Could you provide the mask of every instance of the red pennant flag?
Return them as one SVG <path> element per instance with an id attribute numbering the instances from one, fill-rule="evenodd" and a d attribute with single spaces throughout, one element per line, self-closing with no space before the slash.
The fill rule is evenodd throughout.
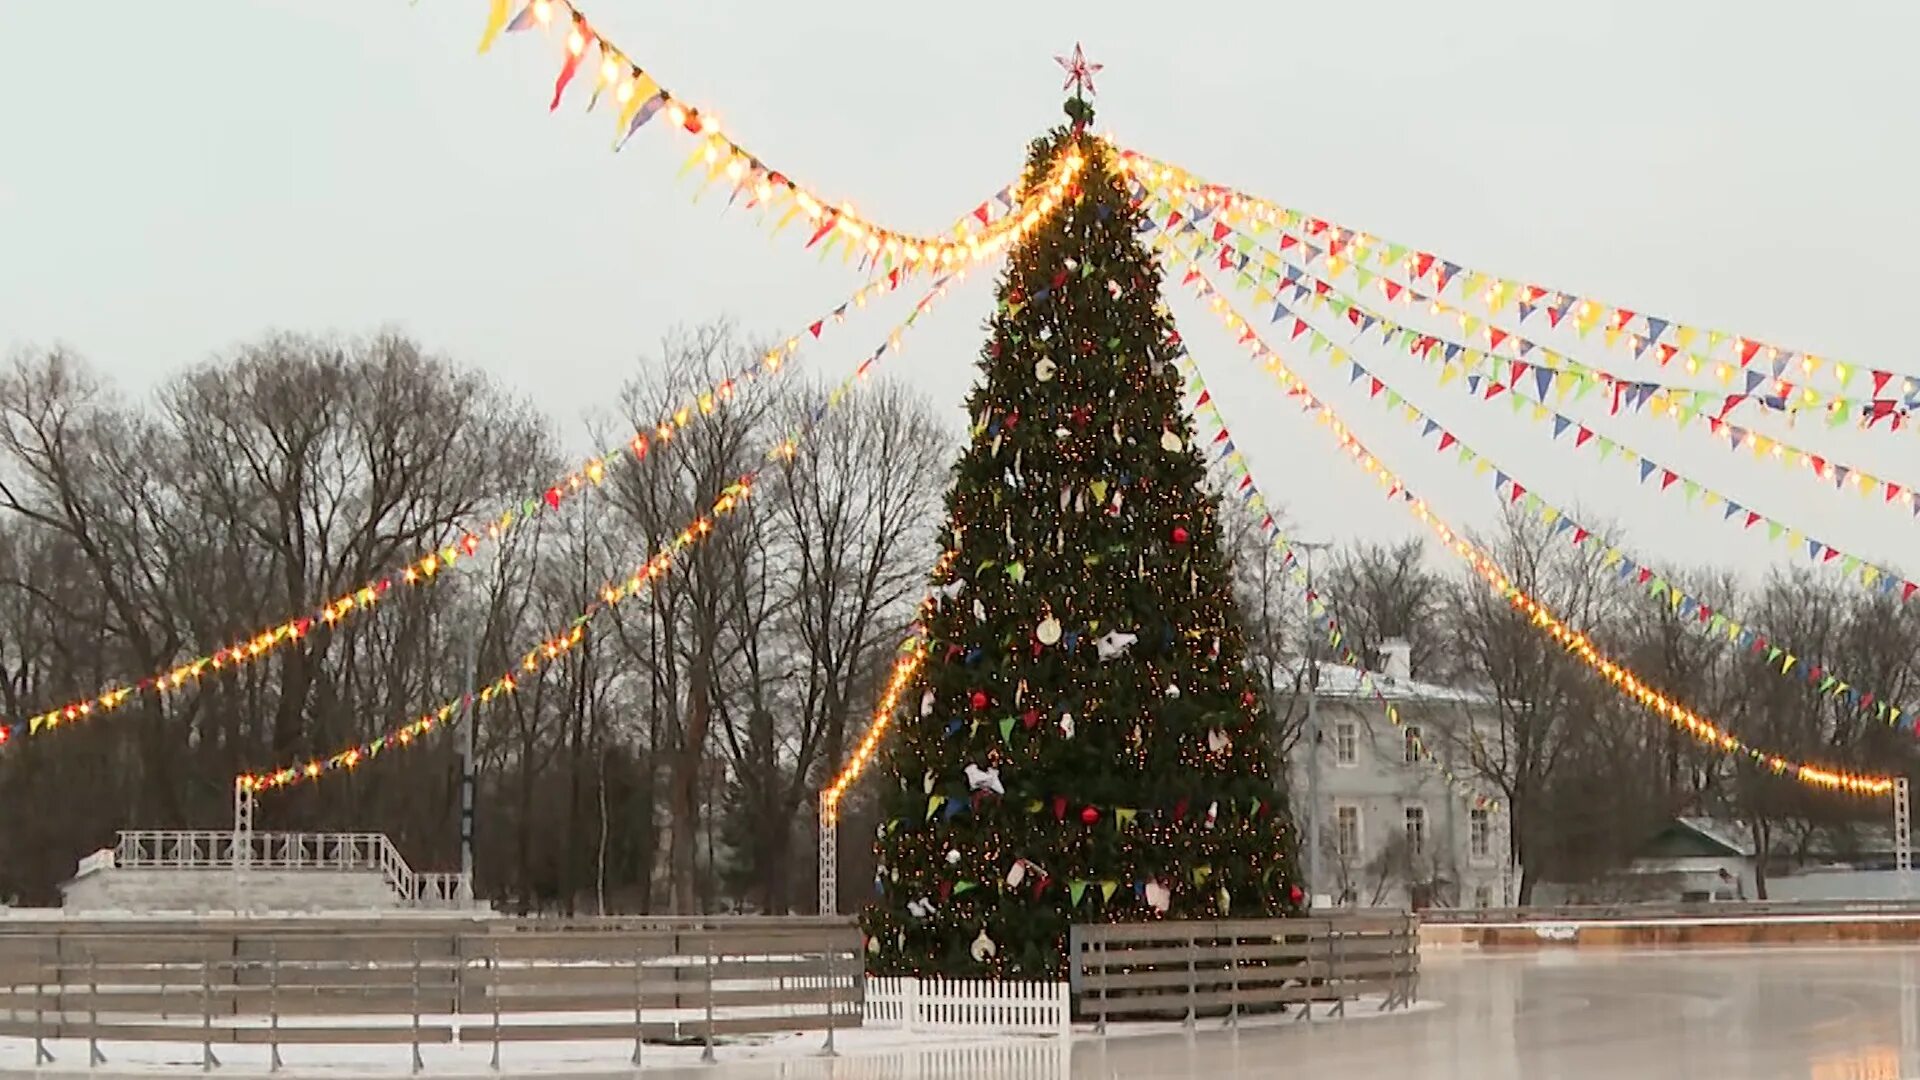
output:
<path id="1" fill-rule="evenodd" d="M 1210 401 L 1210 390 L 1203 390 L 1196 402 L 1196 408 L 1206 406 Z"/>
<path id="2" fill-rule="evenodd" d="M 1584 528 L 1576 526 L 1572 543 L 1575 547 L 1584 542 L 1590 535 Z"/>
<path id="3" fill-rule="evenodd" d="M 1659 363 L 1663 366 L 1668 365 L 1677 354 L 1677 350 L 1675 346 L 1665 343 L 1658 344 L 1659 356 Z"/>
<path id="4" fill-rule="evenodd" d="M 1222 240 L 1231 234 L 1232 229 L 1223 221 L 1217 222 L 1212 234 L 1212 239 L 1217 242 Z"/>
<path id="5" fill-rule="evenodd" d="M 1416 257 L 1413 275 L 1415 279 L 1426 276 L 1433 266 L 1435 259 L 1434 255 L 1422 252 Z"/>
<path id="6" fill-rule="evenodd" d="M 1661 490 L 1664 491 L 1671 487 L 1678 479 L 1677 474 L 1669 470 L 1662 469 L 1663 475 Z"/>
<path id="7" fill-rule="evenodd" d="M 1823 562 L 1830 563 L 1839 556 L 1838 550 L 1830 546 L 1825 549 L 1822 558 Z"/>
<path id="8" fill-rule="evenodd" d="M 973 216 L 984 225 L 988 223 L 990 210 L 988 203 L 984 202 L 973 211 Z"/>
<path id="9" fill-rule="evenodd" d="M 1760 346 L 1758 341 L 1739 339 L 1738 344 L 1740 359 L 1740 364 L 1744 367 L 1750 364 Z"/>
<path id="10" fill-rule="evenodd" d="M 1385 386 L 1380 379 L 1374 377 L 1370 379 L 1371 385 L 1371 390 L 1370 397 L 1378 397 Z"/>
<path id="11" fill-rule="evenodd" d="M 816 244 L 834 228 L 837 223 L 837 217 L 835 213 L 830 212 L 823 216 L 817 229 L 812 235 L 805 246 L 809 249 Z"/>
<path id="12" fill-rule="evenodd" d="M 1296 317 L 1294 323 L 1291 334 L 1292 339 L 1296 339 L 1306 332 L 1308 328 L 1304 321 Z"/>
<path id="13" fill-rule="evenodd" d="M 1899 484 L 1888 482 L 1884 482 L 1885 494 L 1885 501 L 1890 502 L 1895 500 L 1903 489 Z"/>
<path id="14" fill-rule="evenodd" d="M 1310 234 L 1317 236 L 1325 232 L 1329 226 L 1326 221 L 1318 219 L 1311 219 L 1308 226 Z"/>
<path id="15" fill-rule="evenodd" d="M 1750 529 L 1757 523 L 1762 520 L 1762 516 L 1755 512 L 1749 511 L 1746 517 L 1746 527 Z"/>
<path id="16" fill-rule="evenodd" d="M 1390 301 L 1397 300 L 1403 288 L 1399 283 L 1389 280 L 1384 283 L 1384 288 L 1385 294 Z"/>
<path id="17" fill-rule="evenodd" d="M 1492 400 L 1501 392 L 1507 388 L 1496 381 L 1489 380 L 1487 389 L 1485 396 L 1485 400 Z"/>
<path id="18" fill-rule="evenodd" d="M 1653 575 L 1651 570 L 1643 567 L 1639 570 L 1638 577 L 1638 582 L 1643 585 L 1648 583 L 1652 578 Z"/>
<path id="19" fill-rule="evenodd" d="M 1279 249 L 1284 252 L 1291 247 L 1297 245 L 1298 241 L 1290 235 L 1284 235 L 1280 238 L 1279 245 Z"/>
<path id="20" fill-rule="evenodd" d="M 1616 329 L 1624 329 L 1635 316 L 1634 312 L 1627 309 L 1617 308 L 1614 312 L 1612 324 Z"/>
<path id="21" fill-rule="evenodd" d="M 1920 584 L 1912 581 L 1904 581 L 1902 591 L 1902 598 L 1903 602 L 1911 600 L 1917 590 L 1920 590 Z"/>
<path id="22" fill-rule="evenodd" d="M 556 81 L 550 106 L 550 112 L 556 110 L 568 85 L 574 76 L 589 45 L 594 38 L 583 17 L 576 13 L 574 17 L 574 25 L 567 40 L 567 55 Z"/>
<path id="23" fill-rule="evenodd" d="M 1489 328 L 1488 336 L 1490 343 L 1490 347 L 1497 349 L 1509 336 L 1506 331 L 1496 328 Z"/>
<path id="24" fill-rule="evenodd" d="M 1578 428 L 1576 436 L 1576 448 L 1580 447 L 1592 439 L 1594 433 L 1583 425 Z"/>
<path id="25" fill-rule="evenodd" d="M 1510 363 L 1510 383 L 1519 384 L 1524 377 L 1529 366 L 1520 360 L 1515 360 Z"/>
<path id="26" fill-rule="evenodd" d="M 1873 396 L 1879 397 L 1892 377 L 1892 373 L 1885 371 L 1873 371 Z"/>
<path id="27" fill-rule="evenodd" d="M 545 500 L 550 507 L 557 508 L 561 500 L 562 495 L 558 487 L 550 487 L 545 493 Z"/>
<path id="28" fill-rule="evenodd" d="M 1438 451 L 1443 452 L 1450 448 L 1457 441 L 1451 433 L 1443 430 L 1438 445 Z"/>
<path id="29" fill-rule="evenodd" d="M 1325 280 L 1316 280 L 1315 285 L 1315 290 L 1318 295 L 1324 296 L 1328 295 L 1331 289 L 1330 285 Z"/>
<path id="30" fill-rule="evenodd" d="M 1510 482 L 1511 488 L 1510 501 L 1517 503 L 1525 495 L 1526 490 L 1522 485 L 1517 482 Z"/>

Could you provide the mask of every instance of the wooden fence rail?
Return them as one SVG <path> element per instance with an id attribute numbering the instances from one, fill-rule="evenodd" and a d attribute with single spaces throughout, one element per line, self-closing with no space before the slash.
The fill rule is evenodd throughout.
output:
<path id="1" fill-rule="evenodd" d="M 1192 1026 L 1202 1014 L 1223 1014 L 1230 1026 L 1245 1012 L 1298 1004 L 1309 1018 L 1314 1002 L 1328 1003 L 1336 1013 L 1344 1013 L 1346 1001 L 1374 993 L 1383 996 L 1382 1008 L 1402 1007 L 1414 1001 L 1418 975 L 1418 927 L 1413 916 L 1363 916 L 1328 918 L 1237 920 L 1075 925 L 1070 930 L 1070 980 L 1079 1014 L 1095 1018 L 1103 1032 L 1109 1017 L 1177 1018 Z"/>
<path id="2" fill-rule="evenodd" d="M 39 1063 L 51 1062 L 50 1040 L 87 1040 L 92 1063 L 104 1063 L 103 1041 L 199 1043 L 205 1069 L 218 1065 L 218 1045 L 267 1045 L 277 1068 L 281 1046 L 352 1043 L 410 1045 L 415 1071 L 423 1067 L 422 1047 L 452 1043 L 490 1043 L 496 1067 L 503 1042 L 631 1040 L 636 1064 L 647 1041 L 699 1042 L 711 1060 L 715 1039 L 737 1035 L 824 1031 L 830 1049 L 834 1030 L 861 1025 L 863 984 L 861 935 L 850 919 L 765 919 L 746 920 L 610 920 L 603 923 L 448 919 L 376 924 L 311 920 L 160 925 L 135 921 L 0 928 L 0 1035 L 33 1039 Z"/>

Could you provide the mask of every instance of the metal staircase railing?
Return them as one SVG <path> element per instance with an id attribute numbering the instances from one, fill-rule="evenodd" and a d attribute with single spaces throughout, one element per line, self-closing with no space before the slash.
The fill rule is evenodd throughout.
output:
<path id="1" fill-rule="evenodd" d="M 412 869 L 389 838 L 383 833 L 291 833 L 259 832 L 247 834 L 212 830 L 140 830 L 118 832 L 112 865 L 123 868 L 181 869 L 230 869 L 242 864 L 248 869 L 363 871 L 376 872 L 405 907 L 455 907 L 464 900 L 463 879 L 459 873 L 418 872 Z"/>

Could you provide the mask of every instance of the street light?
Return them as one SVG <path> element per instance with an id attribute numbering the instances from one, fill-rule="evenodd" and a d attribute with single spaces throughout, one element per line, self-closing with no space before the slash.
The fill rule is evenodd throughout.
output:
<path id="1" fill-rule="evenodd" d="M 1319 682 L 1317 633 L 1310 631 L 1308 635 L 1308 688 L 1307 711 L 1308 794 L 1306 811 L 1308 855 L 1307 890 L 1309 910 L 1315 902 L 1321 879 L 1320 812 L 1320 732 L 1317 703 Z M 1329 541 L 1296 541 L 1290 546 L 1305 553 L 1306 587 L 1310 611 L 1314 592 L 1313 557 L 1314 552 L 1330 548 Z"/>

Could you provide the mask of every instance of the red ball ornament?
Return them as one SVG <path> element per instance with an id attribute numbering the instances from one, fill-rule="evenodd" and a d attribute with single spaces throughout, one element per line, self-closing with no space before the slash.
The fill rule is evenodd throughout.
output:
<path id="1" fill-rule="evenodd" d="M 1295 905 L 1300 905 L 1304 897 L 1304 893 L 1300 886 L 1296 884 L 1290 887 L 1289 894 L 1291 902 Z"/>
<path id="2" fill-rule="evenodd" d="M 1184 544 L 1188 542 L 1189 538 L 1188 530 L 1183 526 L 1175 526 L 1172 531 L 1172 539 L 1175 544 Z"/>
<path id="3" fill-rule="evenodd" d="M 970 699 L 971 707 L 975 710 L 982 710 L 986 708 L 989 702 L 987 694 L 984 691 L 976 690 L 972 692 Z"/>
<path id="4" fill-rule="evenodd" d="M 1092 806 L 1086 806 L 1081 813 L 1081 819 L 1085 825 L 1092 825 L 1098 822 L 1100 815 L 1100 811 L 1096 808 Z"/>

